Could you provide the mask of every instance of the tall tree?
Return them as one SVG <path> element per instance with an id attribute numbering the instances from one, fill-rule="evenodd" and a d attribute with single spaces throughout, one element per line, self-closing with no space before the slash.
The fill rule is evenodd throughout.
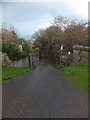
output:
<path id="1" fill-rule="evenodd" d="M 76 20 L 72 20 L 68 18 L 64 17 L 59 17 L 55 18 L 51 26 L 45 29 L 46 30 L 41 30 L 37 31 L 34 35 L 34 40 L 35 38 L 34 44 L 37 48 L 38 46 L 41 52 L 42 51 L 46 57 L 47 56 L 50 59 L 56 61 L 56 60 L 59 55 L 59 53 L 61 45 L 62 43 L 64 46 L 64 50 L 67 55 L 68 50 L 69 51 L 73 52 L 72 51 L 72 46 L 76 44 L 85 45 L 87 44 L 87 29 L 83 22 L 79 22 Z"/>

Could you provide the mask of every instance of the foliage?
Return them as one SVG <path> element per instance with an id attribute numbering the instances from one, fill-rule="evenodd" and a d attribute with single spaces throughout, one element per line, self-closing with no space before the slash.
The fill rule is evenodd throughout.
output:
<path id="1" fill-rule="evenodd" d="M 29 43 L 28 43 L 25 41 L 24 40 L 22 47 L 24 52 L 28 55 L 31 53 L 31 49 Z"/>
<path id="2" fill-rule="evenodd" d="M 36 55 L 39 55 L 39 48 L 35 48 L 34 51 Z"/>
<path id="3" fill-rule="evenodd" d="M 58 64 L 54 65 L 55 67 L 64 71 L 65 66 L 63 65 Z"/>
<path id="4" fill-rule="evenodd" d="M 65 30 L 65 33 L 67 41 L 65 42 L 65 46 L 66 50 L 71 51 L 72 51 L 72 46 L 76 44 L 82 45 L 86 45 L 87 43 L 87 31 L 84 25 L 77 23 L 79 24 L 73 25 L 72 25 L 68 28 Z"/>
<path id="5" fill-rule="evenodd" d="M 88 44 L 90 47 L 90 25 L 89 25 L 87 30 L 88 34 Z"/>
<path id="6" fill-rule="evenodd" d="M 26 57 L 26 54 L 23 52 L 19 51 L 19 49 L 13 45 L 9 43 L 3 43 L 2 46 L 2 51 L 3 53 L 7 53 L 7 54 L 11 61 L 18 60 Z"/>
<path id="7" fill-rule="evenodd" d="M 71 53 L 72 51 L 72 46 L 76 44 L 83 45 L 87 45 L 87 29 L 84 24 L 83 22 L 79 22 L 76 20 L 71 20 L 65 17 L 56 17 L 51 26 L 47 28 L 42 30 L 42 29 L 36 32 L 33 36 L 33 37 L 35 41 L 34 40 L 34 45 L 40 49 L 40 53 L 41 51 L 44 55 L 44 57 L 46 57 L 51 60 L 55 62 L 56 62 L 59 57 L 60 52 L 60 48 L 63 43 L 64 47 L 64 53 L 67 54 L 69 50 Z"/>
<path id="8" fill-rule="evenodd" d="M 16 46 L 18 46 L 21 42 L 22 40 L 18 38 L 18 36 L 14 28 L 6 29 L 8 28 L 2 28 L 2 41 L 3 43 L 6 42 L 13 44 Z"/>
<path id="9" fill-rule="evenodd" d="M 3 43 L 2 47 L 2 51 L 6 53 L 7 53 L 8 56 L 12 61 L 17 60 L 24 58 L 29 55 L 29 54 L 31 51 L 30 45 L 30 41 L 27 40 L 26 42 L 23 38 L 19 38 L 17 33 L 15 29 L 14 29 L 12 25 L 11 27 L 7 29 L 8 28 L 3 27 L 5 28 L 2 28 L 2 45 Z M 23 51 L 20 51 L 19 49 L 19 45 L 22 45 L 23 49 Z"/>

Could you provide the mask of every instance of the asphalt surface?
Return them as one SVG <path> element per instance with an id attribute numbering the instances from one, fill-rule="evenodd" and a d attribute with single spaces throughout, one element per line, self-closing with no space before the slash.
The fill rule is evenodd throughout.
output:
<path id="1" fill-rule="evenodd" d="M 33 70 L 29 73 L 27 73 L 21 77 L 20 77 L 13 81 L 7 84 L 3 85 L 2 90 L 2 105 L 3 109 L 2 110 L 2 114 L 4 118 L 87 118 L 88 116 L 88 98 L 86 94 L 77 87 L 69 80 L 64 76 L 64 74 L 50 65 L 42 62 Z"/>

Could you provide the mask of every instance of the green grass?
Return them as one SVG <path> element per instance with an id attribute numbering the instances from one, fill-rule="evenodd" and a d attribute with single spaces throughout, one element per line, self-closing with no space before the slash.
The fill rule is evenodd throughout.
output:
<path id="1" fill-rule="evenodd" d="M 66 68 L 65 71 L 65 75 L 71 80 L 78 86 L 83 90 L 86 92 L 88 92 L 88 66 L 76 66 L 72 67 L 74 66 L 70 66 Z"/>
<path id="2" fill-rule="evenodd" d="M 22 75 L 26 73 L 27 72 L 31 71 L 31 68 L 16 68 L 12 67 L 12 68 L 3 67 L 2 70 L 2 83 L 5 83 L 10 81 L 16 78 L 17 77 Z"/>
<path id="3" fill-rule="evenodd" d="M 73 66 L 69 66 L 65 68 L 61 67 L 63 66 L 58 65 L 57 69 L 58 67 L 59 69 L 62 68 L 64 70 L 65 76 L 71 80 L 72 81 L 74 81 L 72 82 L 86 92 L 88 92 L 88 66 L 86 65 Z"/>

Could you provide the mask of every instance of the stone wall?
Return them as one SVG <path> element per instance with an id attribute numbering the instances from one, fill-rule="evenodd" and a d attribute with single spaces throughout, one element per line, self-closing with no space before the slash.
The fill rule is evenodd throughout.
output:
<path id="1" fill-rule="evenodd" d="M 8 67 L 29 67 L 29 65 L 28 58 L 22 59 L 21 60 L 12 62 L 9 58 L 6 53 L 3 54 L 2 52 L 2 65 Z"/>
<path id="2" fill-rule="evenodd" d="M 78 45 L 74 45 L 73 48 L 73 63 L 77 65 L 80 64 L 87 64 L 89 61 L 88 57 L 90 53 L 90 47 Z"/>

